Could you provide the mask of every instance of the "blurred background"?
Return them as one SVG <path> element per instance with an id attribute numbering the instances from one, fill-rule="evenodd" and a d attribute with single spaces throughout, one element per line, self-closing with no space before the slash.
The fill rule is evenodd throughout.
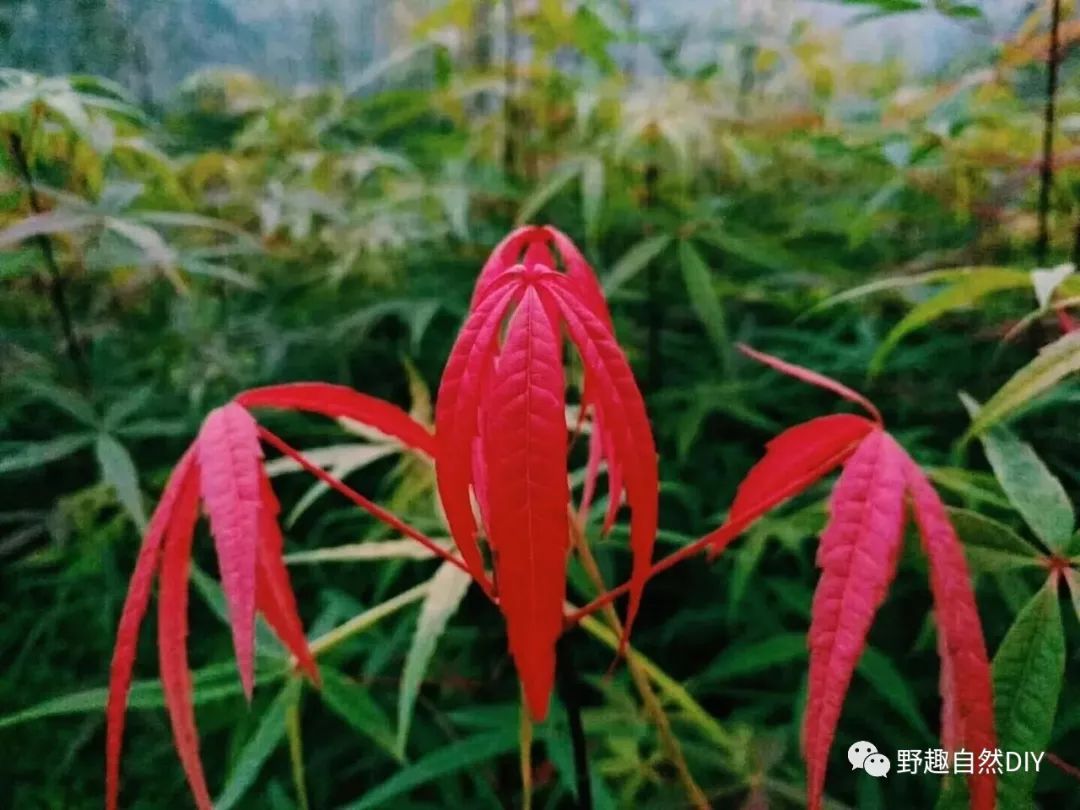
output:
<path id="1" fill-rule="evenodd" d="M 1 0 L 0 5 L 0 684 L 0 807 L 98 808 L 103 791 L 104 691 L 117 619 L 146 514 L 205 413 L 245 387 L 307 378 L 343 383 L 396 402 L 427 422 L 444 362 L 486 252 L 517 222 L 552 222 L 582 246 L 609 293 L 619 337 L 643 386 L 660 452 L 662 551 L 686 542 L 719 524 L 740 479 L 778 429 L 841 408 L 832 397 L 759 369 L 733 351 L 739 340 L 830 374 L 866 392 L 951 501 L 1030 537 L 977 448 L 957 444 L 970 421 L 956 393 L 984 399 L 1080 316 L 1080 24 L 1074 0 L 716 0 L 316 0 Z M 249 710 L 234 675 L 209 536 L 198 537 L 190 643 L 204 759 L 219 808 L 522 807 L 517 687 L 498 616 L 479 594 L 460 592 L 442 623 L 417 623 L 416 602 L 401 605 L 325 657 L 322 693 L 281 674 L 282 651 L 263 639 L 261 685 Z M 823 487 L 763 521 L 713 565 L 693 562 L 650 584 L 634 643 L 663 675 L 657 690 L 681 749 L 677 756 L 623 667 L 605 677 L 612 651 L 582 630 L 575 635 L 597 807 L 688 808 L 685 765 L 714 807 L 801 807 L 804 781 L 799 742 L 816 537 L 825 520 Z M 397 546 L 364 516 L 279 463 L 274 470 L 301 613 L 312 638 L 430 578 L 435 564 Z M 883 750 L 937 746 L 938 668 L 925 566 L 913 540 L 851 688 L 835 749 L 869 738 Z M 275 417 L 269 422 L 328 468 L 438 536 L 430 469 L 381 442 L 315 420 Z M 161 704 L 151 615 L 142 636 L 124 765 L 125 807 L 172 808 L 191 804 Z M 1075 501 L 1080 489 L 1080 386 L 1073 379 L 1041 398 L 1017 426 Z M 860 779 L 842 767 L 829 774 L 836 807 L 933 807 L 941 783 L 935 776 Z M 572 807 L 573 776 L 565 716 L 556 708 L 532 744 L 533 807 Z M 974 568 L 991 651 L 1042 579 L 985 557 Z M 1080 765 L 1080 686 L 1065 682 L 1047 748 Z M 615 584 L 629 572 L 625 527 L 600 540 L 603 498 L 588 525 L 603 576 Z M 1038 807 L 1080 808 L 1076 774 L 1045 765 L 1035 792 Z M 594 588 L 575 562 L 569 598 L 586 602 Z M 1079 629 L 1070 609 L 1063 621 L 1074 668 Z"/>

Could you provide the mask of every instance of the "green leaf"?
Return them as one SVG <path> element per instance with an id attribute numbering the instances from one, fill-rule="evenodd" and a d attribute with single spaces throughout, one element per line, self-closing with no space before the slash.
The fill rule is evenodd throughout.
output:
<path id="1" fill-rule="evenodd" d="M 285 721 L 288 708 L 296 703 L 300 695 L 301 682 L 294 678 L 289 681 L 265 712 L 252 736 L 240 751 L 232 768 L 222 793 L 214 803 L 215 810 L 230 810 L 245 794 L 255 781 L 263 765 L 285 736 Z"/>
<path id="2" fill-rule="evenodd" d="M 320 676 L 322 681 L 321 696 L 324 703 L 354 729 L 373 741 L 395 759 L 400 759 L 396 751 L 395 737 L 389 720 L 365 687 L 324 664 L 320 662 Z"/>
<path id="3" fill-rule="evenodd" d="M 1072 568 L 1067 568 L 1064 573 L 1070 594 L 1073 607 L 1078 620 L 1080 620 L 1080 572 Z"/>
<path id="4" fill-rule="evenodd" d="M 663 234 L 657 236 L 649 237 L 639 242 L 632 247 L 617 261 L 603 281 L 604 290 L 609 295 L 625 284 L 632 280 L 635 276 L 662 253 L 673 240 L 669 235 Z"/>
<path id="5" fill-rule="evenodd" d="M 418 617 L 417 624 L 403 667 L 398 697 L 397 734 L 395 748 L 399 757 L 404 757 L 405 750 L 414 709 L 419 690 L 438 641 L 451 617 L 455 613 L 466 594 L 471 581 L 469 574 L 448 563 L 443 563 L 434 576 Z"/>
<path id="6" fill-rule="evenodd" d="M 980 571 L 991 571 L 1039 565 L 1042 552 L 1006 525 L 973 511 L 959 508 L 949 508 L 948 512 L 957 534 L 964 546 L 968 559 Z"/>
<path id="7" fill-rule="evenodd" d="M 875 353 L 870 364 L 870 372 L 873 376 L 880 372 L 887 357 L 906 335 L 925 326 L 949 312 L 971 306 L 987 295 L 997 291 L 1027 287 L 1032 283 L 1028 274 L 1010 270 L 988 268 L 970 274 L 914 308 L 891 330 Z"/>
<path id="8" fill-rule="evenodd" d="M 716 351 L 723 368 L 729 368 L 731 342 L 726 323 L 726 319 L 721 301 L 712 282 L 710 271 L 701 255 L 690 242 L 684 240 L 679 243 L 679 257 L 689 302 L 703 325 Z"/>
<path id="9" fill-rule="evenodd" d="M 0 282 L 32 273 L 40 265 L 42 258 L 37 247 L 0 252 Z"/>
<path id="10" fill-rule="evenodd" d="M 600 217 L 602 209 L 605 180 L 605 169 L 603 161 L 597 157 L 587 157 L 582 161 L 581 172 L 581 186 L 582 208 L 585 230 L 589 239 L 596 239 L 599 234 Z"/>
<path id="11" fill-rule="evenodd" d="M 999 425 L 988 429 L 979 436 L 990 465 L 1005 494 L 1036 535 L 1053 550 L 1061 550 L 1068 541 L 1075 528 L 1075 514 L 1071 503 L 1063 485 L 1050 471 L 1028 443 L 1022 441 L 1006 427 Z M 978 404 L 962 392 L 960 398 L 975 421 L 982 415 Z"/>
<path id="12" fill-rule="evenodd" d="M 867 647 L 859 660 L 857 671 L 877 692 L 879 697 L 910 723 L 913 729 L 920 733 L 924 739 L 929 740 L 933 737 L 919 710 L 918 703 L 909 681 L 902 676 L 888 657 L 875 648 Z"/>
<path id="13" fill-rule="evenodd" d="M 416 788 L 515 750 L 518 745 L 518 728 L 516 724 L 509 728 L 495 732 L 478 735 L 452 743 L 400 770 L 393 776 L 367 793 L 358 801 L 345 806 L 342 810 L 363 810 L 384 805 Z"/>
<path id="14" fill-rule="evenodd" d="M 1080 330 L 1067 334 L 1042 349 L 1036 358 L 1015 374 L 986 402 L 961 440 L 962 444 L 983 432 L 1052 387 L 1069 374 L 1080 370 Z"/>
<path id="15" fill-rule="evenodd" d="M 807 650 L 805 634 L 799 633 L 784 633 L 771 636 L 760 641 L 747 644 L 736 644 L 721 652 L 706 669 L 692 679 L 691 688 L 700 689 L 702 685 L 709 685 L 736 678 L 759 674 L 780 665 L 806 658 Z"/>
<path id="16" fill-rule="evenodd" d="M 9 473 L 38 467 L 67 457 L 90 444 L 95 438 L 89 434 L 76 434 L 39 442 L 14 443 L 0 448 L 0 474 Z"/>
<path id="17" fill-rule="evenodd" d="M 557 168 L 546 182 L 537 187 L 523 202 L 516 219 L 518 225 L 528 223 L 581 172 L 581 163 L 571 162 Z"/>
<path id="18" fill-rule="evenodd" d="M 139 488 L 137 469 L 129 453 L 116 439 L 107 434 L 100 434 L 97 440 L 95 448 L 102 478 L 114 491 L 120 503 L 131 517 L 141 532 L 145 530 L 147 521 L 142 494 Z"/>
<path id="19" fill-rule="evenodd" d="M 0 249 L 8 248 L 33 236 L 43 236 L 77 230 L 100 222 L 100 218 L 95 214 L 78 213 L 60 210 L 56 210 L 29 216 L 0 231 Z"/>
<path id="20" fill-rule="evenodd" d="M 1057 593 L 1057 579 L 1053 576 L 1021 611 L 999 647 L 992 665 L 996 721 L 1002 751 L 1043 752 L 1049 743 L 1065 670 L 1065 639 Z M 1037 772 L 1021 770 L 1000 776 L 999 799 L 1002 807 L 1017 808 L 1030 806 Z"/>
<path id="21" fill-rule="evenodd" d="M 75 391 L 40 380 L 24 380 L 19 382 L 17 387 L 47 402 L 58 409 L 62 410 L 87 427 L 97 428 L 100 421 L 94 406 L 81 394 Z"/>

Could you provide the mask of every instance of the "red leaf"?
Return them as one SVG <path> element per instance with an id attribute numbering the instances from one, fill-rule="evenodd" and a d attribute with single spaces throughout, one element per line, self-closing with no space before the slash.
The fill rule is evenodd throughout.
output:
<path id="1" fill-rule="evenodd" d="M 765 456 L 754 465 L 738 487 L 727 523 L 755 520 L 784 501 L 802 492 L 844 461 L 855 449 L 858 444 L 874 427 L 873 423 L 862 417 L 845 414 L 839 414 L 814 419 L 786 430 L 767 443 Z M 715 557 L 730 541 L 727 537 L 710 547 L 710 558 Z"/>
<path id="2" fill-rule="evenodd" d="M 939 636 L 938 650 L 942 658 L 943 746 L 962 747 L 972 751 L 992 750 L 996 747 L 991 674 L 985 643 L 963 550 L 941 500 L 925 475 L 911 459 L 906 458 L 905 473 L 923 546 L 929 560 L 930 581 Z M 972 810 L 994 810 L 996 782 L 994 773 L 969 775 Z"/>
<path id="3" fill-rule="evenodd" d="M 296 659 L 300 668 L 317 686 L 320 682 L 318 669 L 309 649 L 286 567 L 283 558 L 283 539 L 277 518 L 280 507 L 269 480 L 264 471 L 260 479 L 261 505 L 260 516 L 261 530 L 256 578 L 256 606 L 287 649 Z"/>
<path id="4" fill-rule="evenodd" d="M 738 348 L 743 354 L 776 370 L 812 385 L 826 389 L 864 408 L 880 425 L 883 421 L 880 412 L 871 402 L 862 395 L 850 388 L 824 375 L 801 366 L 784 361 L 778 358 L 756 350 L 744 344 L 739 344 Z"/>
<path id="5" fill-rule="evenodd" d="M 531 242 L 545 239 L 545 233 L 537 226 L 526 225 L 516 229 L 506 236 L 492 251 L 485 263 L 478 277 L 470 304 L 470 312 L 476 309 L 480 302 L 489 292 L 503 274 L 517 264 L 524 248 Z"/>
<path id="6" fill-rule="evenodd" d="M 216 409 L 206 417 L 197 439 L 198 460 L 201 471 L 202 495 L 215 541 L 223 589 L 226 599 L 241 682 L 249 701 L 253 688 L 253 638 L 257 549 L 261 529 L 259 516 L 260 501 L 261 452 L 256 422 L 242 405 L 233 402 Z"/>
<path id="7" fill-rule="evenodd" d="M 192 700 L 192 685 L 187 656 L 188 615 L 188 579 L 193 533 L 198 514 L 199 488 L 194 476 L 187 476 L 184 481 L 173 518 L 168 528 L 161 569 L 158 620 L 158 640 L 159 662 L 164 695 L 177 751 L 198 807 L 202 810 L 211 810 L 212 806 L 199 755 L 199 745 Z"/>
<path id="8" fill-rule="evenodd" d="M 551 238 L 562 258 L 567 276 L 576 287 L 580 299 L 593 313 L 603 321 L 610 331 L 614 333 L 613 321 L 601 286 L 594 271 L 574 244 L 565 234 L 549 225 L 544 228 Z"/>
<path id="9" fill-rule="evenodd" d="M 555 672 L 555 643 L 561 631 L 569 534 L 568 516 L 567 447 L 562 359 L 559 336 L 534 288 L 529 287 L 511 320 L 491 388 L 486 439 L 490 528 L 501 609 L 506 619 L 510 648 L 523 685 L 530 714 L 537 722 L 546 718 Z"/>
<path id="10" fill-rule="evenodd" d="M 820 809 L 828 758 L 844 698 L 874 617 L 894 576 L 902 542 L 904 515 L 904 453 L 884 431 L 875 431 L 865 438 L 848 460 L 830 499 L 830 520 L 822 536 L 816 559 L 822 572 L 814 597 L 809 642 L 810 649 L 809 686 L 804 732 L 809 810 Z"/>
<path id="11" fill-rule="evenodd" d="M 602 422 L 610 427 L 613 447 L 608 449 L 609 469 L 613 460 L 622 466 L 631 510 L 631 543 L 633 562 L 630 584 L 630 596 L 620 651 L 624 648 L 639 607 L 643 589 L 648 577 L 658 520 L 658 477 L 656 451 L 643 399 L 624 355 L 605 323 L 577 298 L 572 287 L 559 276 L 550 280 L 544 289 L 549 290 L 563 315 L 569 332 L 582 357 L 589 389 L 596 392 L 596 403 Z M 612 497 L 617 499 L 617 487 L 612 484 Z"/>
<path id="12" fill-rule="evenodd" d="M 111 666 L 107 706 L 106 779 L 106 810 L 116 810 L 119 794 L 119 769 L 127 701 L 135 657 L 138 632 L 148 604 L 154 578 L 157 572 L 162 541 L 175 511 L 180 493 L 197 474 L 194 464 L 195 455 L 190 449 L 182 458 L 172 473 L 152 517 L 141 547 L 122 610 Z"/>
<path id="13" fill-rule="evenodd" d="M 478 433 L 478 414 L 484 382 L 495 356 L 500 325 L 507 308 L 518 291 L 518 285 L 510 284 L 500 288 L 496 286 L 473 310 L 456 339 L 442 377 L 436 404 L 436 428 L 437 444 L 436 461 L 437 485 L 450 532 L 471 574 L 490 596 L 493 587 L 486 576 L 476 536 L 476 525 L 469 496 L 473 476 L 471 463 L 473 443 Z"/>
<path id="14" fill-rule="evenodd" d="M 413 449 L 434 457 L 435 440 L 430 431 L 397 406 L 380 399 L 363 394 L 345 386 L 315 383 L 296 383 L 262 387 L 243 392 L 234 398 L 236 402 L 248 408 L 260 407 L 303 410 L 334 418 L 349 418 L 367 425 Z"/>

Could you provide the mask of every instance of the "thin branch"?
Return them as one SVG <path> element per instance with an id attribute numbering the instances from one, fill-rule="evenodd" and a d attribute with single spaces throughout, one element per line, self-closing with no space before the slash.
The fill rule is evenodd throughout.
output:
<path id="1" fill-rule="evenodd" d="M 1040 178 L 1040 187 L 1038 207 L 1039 227 L 1036 255 L 1039 266 L 1045 266 L 1048 260 L 1049 242 L 1049 221 L 1053 175 L 1053 155 L 1058 79 L 1059 55 L 1060 0 L 1052 0 L 1051 9 L 1051 22 L 1047 80 L 1044 114 L 1044 124 Z"/>
<path id="2" fill-rule="evenodd" d="M 471 572 L 462 560 L 452 554 L 431 538 L 409 525 L 392 513 L 376 504 L 315 464 L 272 432 L 261 426 L 258 433 L 262 439 L 292 459 L 306 471 L 343 495 L 364 510 L 396 531 L 416 541 L 433 553 L 471 576 Z"/>
<path id="3" fill-rule="evenodd" d="M 1052 764 L 1060 770 L 1074 779 L 1080 782 L 1080 768 L 1070 764 L 1054 754 L 1048 752 L 1046 755 L 1047 761 Z"/>
<path id="4" fill-rule="evenodd" d="M 51 241 L 45 233 L 34 237 L 49 273 L 47 285 L 54 310 L 61 327 L 67 353 L 79 382 L 85 390 L 90 387 L 90 373 L 85 357 L 75 335 L 74 324 L 65 290 L 66 284 L 55 255 Z M 39 215 L 44 211 L 35 189 L 32 174 L 20 134 L 10 133 L 9 138 L 9 150 L 22 183 L 26 189 L 30 208 L 34 215 Z"/>
<path id="5" fill-rule="evenodd" d="M 593 810 L 593 805 L 587 745 L 582 719 L 581 694 L 581 686 L 573 661 L 570 635 L 564 634 L 558 641 L 559 648 L 556 658 L 556 674 L 558 694 L 567 712 L 571 742 L 577 794 L 577 810 Z"/>

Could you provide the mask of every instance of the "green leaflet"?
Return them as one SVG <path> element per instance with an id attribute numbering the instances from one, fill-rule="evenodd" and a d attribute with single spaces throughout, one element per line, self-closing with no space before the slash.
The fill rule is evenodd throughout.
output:
<path id="1" fill-rule="evenodd" d="M 294 678 L 289 681 L 265 712 L 252 736 L 240 751 L 228 777 L 224 790 L 215 802 L 215 810 L 229 810 L 243 797 L 254 782 L 266 761 L 285 736 L 286 715 L 291 706 L 295 706 L 301 692 L 301 680 Z"/>
<path id="2" fill-rule="evenodd" d="M 400 770 L 393 776 L 364 795 L 361 799 L 340 809 L 342 810 L 363 810 L 384 805 L 416 788 L 514 750 L 518 747 L 518 729 L 516 723 L 503 730 L 477 735 L 448 745 Z"/>
<path id="3" fill-rule="evenodd" d="M 95 451 L 103 480 L 112 487 L 119 502 L 131 517 L 140 531 L 145 532 L 147 521 L 142 494 L 139 488 L 138 475 L 134 462 L 125 447 L 109 434 L 99 434 L 95 447 Z"/>
<path id="4" fill-rule="evenodd" d="M 969 560 L 976 569 L 982 571 L 994 571 L 1039 565 L 1042 554 L 1040 550 L 1004 524 L 973 511 L 957 508 L 948 508 L 949 516 L 964 547 Z"/>
<path id="5" fill-rule="evenodd" d="M 760 641 L 747 644 L 737 644 L 721 652 L 705 670 L 696 675 L 688 686 L 698 691 L 728 680 L 761 673 L 779 665 L 807 658 L 807 643 L 804 633 L 786 633 L 771 636 Z"/>
<path id="6" fill-rule="evenodd" d="M 709 268 L 700 254 L 690 241 L 680 241 L 679 246 L 679 258 L 689 303 L 704 327 L 716 351 L 721 364 L 724 369 L 730 368 L 730 358 L 731 342 L 727 327 L 723 306 L 713 284 Z"/>
<path id="7" fill-rule="evenodd" d="M 665 250 L 673 239 L 668 235 L 663 234 L 647 238 L 635 244 L 616 262 L 603 282 L 604 293 L 610 295 L 619 288 L 633 279 L 636 275 Z"/>
<path id="8" fill-rule="evenodd" d="M 1069 374 L 1080 371 L 1080 330 L 1065 335 L 1042 349 L 1033 360 L 1017 372 L 983 405 L 981 410 L 961 440 L 963 444 L 1010 415 L 1018 409 L 1049 389 Z"/>
<path id="9" fill-rule="evenodd" d="M 55 439 L 38 442 L 28 442 L 9 445 L 5 448 L 0 449 L 0 474 L 30 469 L 65 458 L 93 442 L 94 438 L 92 434 L 60 436 Z"/>
<path id="10" fill-rule="evenodd" d="M 871 361 L 869 373 L 874 376 L 881 371 L 888 356 L 906 335 L 923 327 L 952 311 L 970 306 L 986 295 L 1003 290 L 1030 287 L 1031 279 L 1028 273 L 1011 270 L 987 268 L 969 274 L 914 308 L 892 329 L 878 348 Z"/>
<path id="11" fill-rule="evenodd" d="M 397 730 L 395 749 L 399 758 L 403 759 L 415 704 L 423 677 L 426 672 L 438 641 L 452 615 L 456 612 L 472 581 L 469 574 L 448 563 L 443 563 L 430 582 L 430 587 L 420 612 L 401 676 L 398 701 Z"/>
<path id="12" fill-rule="evenodd" d="M 320 674 L 322 681 L 321 696 L 324 703 L 357 731 L 369 738 L 396 759 L 400 759 L 396 752 L 395 737 L 388 719 L 382 709 L 372 698 L 367 688 L 324 664 L 320 664 Z"/>
<path id="13" fill-rule="evenodd" d="M 1062 483 L 1052 474 L 1030 445 L 1020 439 L 1006 427 L 999 425 L 989 429 L 979 437 L 989 462 L 1005 494 L 1035 534 L 1051 549 L 1062 550 L 1075 529 L 1075 516 L 1072 505 Z M 961 399 L 976 421 L 982 413 L 974 400 L 962 393 Z"/>
<path id="14" fill-rule="evenodd" d="M 1021 611 L 994 656 L 992 668 L 995 697 L 995 710 L 1000 748 L 1005 751 L 1042 753 L 1048 745 L 1064 676 L 1065 658 L 1065 642 L 1055 578 L 1051 578 Z M 1001 808 L 1019 808 L 1029 806 L 1037 772 L 1020 770 L 1000 776 L 999 799 Z"/>

